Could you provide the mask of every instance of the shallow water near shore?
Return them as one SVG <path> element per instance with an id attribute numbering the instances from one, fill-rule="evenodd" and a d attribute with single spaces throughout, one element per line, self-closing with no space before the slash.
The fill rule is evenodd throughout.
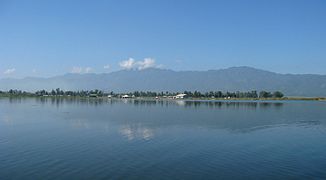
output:
<path id="1" fill-rule="evenodd" d="M 318 101 L 195 101 L 177 100 L 169 101 L 153 100 L 81 99 L 51 98 L 0 98 L 0 179 L 250 179 L 307 179 L 326 178 L 326 102 Z"/>

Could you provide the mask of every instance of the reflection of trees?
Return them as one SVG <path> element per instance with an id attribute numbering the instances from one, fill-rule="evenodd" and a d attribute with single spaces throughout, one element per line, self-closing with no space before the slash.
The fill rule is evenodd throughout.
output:
<path id="1" fill-rule="evenodd" d="M 18 97 L 9 97 L 9 102 L 12 103 L 20 103 L 26 98 Z"/>
<path id="2" fill-rule="evenodd" d="M 37 103 L 43 104 L 47 104 L 49 103 L 58 107 L 65 104 L 70 105 L 85 105 L 96 106 L 104 104 L 120 104 L 118 103 L 131 104 L 137 106 L 180 106 L 188 108 L 197 108 L 201 107 L 218 108 L 242 108 L 255 109 L 259 108 L 263 109 L 274 108 L 280 108 L 283 106 L 283 102 L 276 102 L 266 101 L 268 102 L 260 101 L 225 101 L 193 100 L 164 100 L 142 99 L 117 99 L 95 98 L 73 98 L 75 97 L 70 98 L 62 97 L 63 98 L 57 97 L 40 97 L 38 98 L 34 98 Z M 10 103 L 20 103 L 24 100 L 29 98 L 9 98 Z"/>
<path id="3" fill-rule="evenodd" d="M 58 107 L 65 104 L 70 105 L 89 105 L 96 106 L 101 105 L 104 103 L 111 103 L 111 100 L 107 99 L 103 99 L 87 98 L 73 98 L 75 97 L 70 98 L 62 97 L 63 98 L 57 97 L 38 97 L 40 98 L 35 98 L 36 102 L 43 104 L 45 104 L 52 103 L 50 104 L 55 105 Z"/>
<path id="4" fill-rule="evenodd" d="M 280 102 L 260 102 L 256 101 L 252 102 L 248 101 L 210 101 L 182 100 L 128 100 L 127 102 L 131 104 L 145 106 L 143 105 L 150 106 L 156 105 L 165 106 L 183 106 L 188 108 L 189 107 L 195 107 L 195 108 L 199 107 L 220 108 L 224 107 L 231 108 L 239 108 L 244 107 L 252 109 L 261 108 L 282 107 L 284 103 Z"/>
<path id="5" fill-rule="evenodd" d="M 178 100 L 131 99 L 85 98 L 65 98 L 40 97 L 38 98 L 4 98 L 0 99 L 4 104 L 8 111 L 13 113 L 8 113 L 2 109 L 2 111 L 10 115 L 16 122 L 20 117 L 23 111 L 30 112 L 29 115 L 34 116 L 50 116 L 54 114 L 59 119 L 61 118 L 67 120 L 73 127 L 83 129 L 95 129 L 104 130 L 110 127 L 122 127 L 118 132 L 129 139 L 150 139 L 157 129 L 174 126 L 183 127 L 202 127 L 214 129 L 225 129 L 242 132 L 273 127 L 273 126 L 295 124 L 325 124 L 325 104 L 316 102 L 308 102 L 268 101 L 240 101 L 222 100 L 218 101 Z M 1 123 L 10 123 L 9 119 L 0 116 Z M 29 106 L 36 106 L 30 109 Z"/>
<path id="6" fill-rule="evenodd" d="M 283 103 L 276 102 L 278 103 L 272 102 L 249 102 L 231 101 L 186 101 L 185 104 L 186 107 L 200 107 L 202 106 L 212 108 L 224 108 L 222 107 L 229 108 L 247 108 L 251 109 L 262 108 L 279 107 L 283 106 Z"/>
<path id="7" fill-rule="evenodd" d="M 277 107 L 279 108 L 283 106 L 283 102 L 268 102 L 248 101 L 206 101 L 186 100 L 139 100 L 135 99 L 133 100 L 129 100 L 125 101 L 125 103 L 132 104 L 138 106 L 158 106 L 156 105 L 163 106 L 183 106 L 188 108 L 189 107 L 199 107 L 220 108 L 225 107 L 230 108 L 239 108 L 244 107 L 252 109 L 261 108 L 266 108 Z M 112 103 L 119 103 L 119 99 L 118 101 L 112 101 Z"/>

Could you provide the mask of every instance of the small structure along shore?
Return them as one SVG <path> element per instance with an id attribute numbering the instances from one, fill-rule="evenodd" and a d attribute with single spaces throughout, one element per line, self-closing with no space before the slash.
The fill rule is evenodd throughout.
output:
<path id="1" fill-rule="evenodd" d="M 132 98 L 128 95 L 123 95 L 120 97 L 125 99 L 126 98 Z"/>
<path id="2" fill-rule="evenodd" d="M 183 99 L 187 97 L 187 94 L 177 94 L 177 95 L 172 98 L 174 99 Z"/>

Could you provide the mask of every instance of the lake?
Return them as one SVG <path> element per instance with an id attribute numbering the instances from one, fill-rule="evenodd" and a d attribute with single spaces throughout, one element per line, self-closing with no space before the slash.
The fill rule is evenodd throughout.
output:
<path id="1" fill-rule="evenodd" d="M 326 179 L 326 102 L 310 101 L 190 101 L 146 100 L 90 99 L 40 98 L 0 98 L 0 179 Z"/>

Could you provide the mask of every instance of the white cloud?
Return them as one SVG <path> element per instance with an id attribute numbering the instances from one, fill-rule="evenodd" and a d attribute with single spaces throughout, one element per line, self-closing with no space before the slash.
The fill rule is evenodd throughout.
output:
<path id="1" fill-rule="evenodd" d="M 139 65 L 138 69 L 141 70 L 153 67 L 156 67 L 155 62 L 155 60 L 151 58 L 146 58 L 142 61 L 139 61 L 138 64 Z"/>
<path id="2" fill-rule="evenodd" d="M 110 65 L 106 65 L 102 68 L 106 69 L 110 69 Z"/>
<path id="3" fill-rule="evenodd" d="M 146 58 L 142 61 L 136 61 L 132 58 L 128 58 L 130 59 L 123 61 L 119 63 L 120 67 L 124 69 L 134 69 L 143 70 L 149 68 L 156 68 L 161 67 L 160 65 L 156 65 L 155 59 L 150 58 Z"/>
<path id="4" fill-rule="evenodd" d="M 128 60 L 123 61 L 119 63 L 120 67 L 124 69 L 131 69 L 135 68 L 136 64 L 134 59 L 133 58 L 129 58 Z"/>
<path id="5" fill-rule="evenodd" d="M 80 67 L 73 67 L 71 71 L 71 73 L 80 74 L 86 73 L 90 73 L 93 69 L 90 67 L 84 67 L 86 68 Z"/>
<path id="6" fill-rule="evenodd" d="M 14 68 L 10 68 L 12 69 L 8 69 L 3 72 L 3 73 L 7 75 L 12 74 L 17 70 Z"/>

